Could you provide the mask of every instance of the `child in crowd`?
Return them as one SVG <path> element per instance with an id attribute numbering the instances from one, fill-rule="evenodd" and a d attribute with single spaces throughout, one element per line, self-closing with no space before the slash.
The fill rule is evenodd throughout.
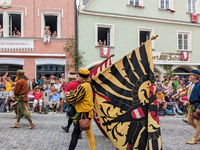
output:
<path id="1" fill-rule="evenodd" d="M 165 111 L 167 114 L 167 102 L 165 100 L 164 94 L 162 94 L 162 90 L 161 89 L 157 89 L 157 94 L 156 92 L 157 100 L 158 104 L 157 102 L 158 109 L 159 111 L 159 106 L 162 104 Z"/>

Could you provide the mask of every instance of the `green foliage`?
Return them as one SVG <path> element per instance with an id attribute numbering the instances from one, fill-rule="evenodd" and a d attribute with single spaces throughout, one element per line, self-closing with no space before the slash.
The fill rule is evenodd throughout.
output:
<path id="1" fill-rule="evenodd" d="M 80 50 L 77 49 L 77 42 L 75 38 L 73 37 L 71 38 L 69 38 L 66 42 L 63 50 L 68 53 L 68 58 L 72 59 L 72 62 L 70 63 L 68 62 L 66 66 L 67 70 L 69 70 L 71 68 L 75 68 L 75 70 L 78 70 L 79 67 L 84 65 L 84 61 L 85 62 L 83 55 L 86 54 Z"/>
<path id="2" fill-rule="evenodd" d="M 175 73 L 172 69 L 173 65 L 163 65 L 164 70 L 167 72 L 166 75 L 167 77 L 174 76 L 173 72 L 174 73 Z"/>
<path id="3" fill-rule="evenodd" d="M 200 68 L 200 66 L 197 66 L 198 71 Z"/>

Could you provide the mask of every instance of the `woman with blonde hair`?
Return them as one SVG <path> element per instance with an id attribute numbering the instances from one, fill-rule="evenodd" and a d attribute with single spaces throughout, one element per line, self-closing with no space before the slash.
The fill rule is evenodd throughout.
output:
<path id="1" fill-rule="evenodd" d="M 44 43 L 47 43 L 45 42 L 49 43 L 50 41 L 50 36 L 51 34 L 48 28 L 48 26 L 45 26 L 44 31 Z"/>
<path id="2" fill-rule="evenodd" d="M 84 112 L 86 118 L 90 119 L 89 120 L 90 128 L 89 130 L 85 130 L 85 133 L 87 137 L 89 142 L 90 150 L 95 150 L 95 140 L 92 131 L 92 124 L 91 120 L 93 117 L 94 116 L 93 111 L 94 104 L 93 101 L 93 93 L 91 85 L 91 81 L 90 78 L 88 78 L 90 74 L 90 71 L 86 69 L 79 69 L 78 72 L 79 73 L 78 82 L 81 84 L 76 88 L 75 92 L 74 90 L 71 94 L 66 95 L 66 99 L 70 102 L 75 104 L 75 108 L 77 112 L 75 116 L 74 117 L 74 122 L 75 124 L 74 129 L 72 135 L 71 142 L 70 140 L 69 150 L 74 150 L 76 146 L 78 141 L 79 135 L 82 131 L 80 129 L 79 120 Z"/>

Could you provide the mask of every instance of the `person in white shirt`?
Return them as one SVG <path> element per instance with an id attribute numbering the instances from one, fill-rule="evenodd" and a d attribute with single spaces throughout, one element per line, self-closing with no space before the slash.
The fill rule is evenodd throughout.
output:
<path id="1" fill-rule="evenodd" d="M 54 84 L 54 88 L 57 89 L 57 92 L 60 96 L 61 86 L 63 85 L 59 84 L 59 80 L 56 80 L 56 84 Z"/>

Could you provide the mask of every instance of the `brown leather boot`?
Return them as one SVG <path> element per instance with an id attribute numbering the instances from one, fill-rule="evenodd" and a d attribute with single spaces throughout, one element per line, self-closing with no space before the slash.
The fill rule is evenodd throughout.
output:
<path id="1" fill-rule="evenodd" d="M 189 144 L 196 144 L 197 142 L 197 138 L 196 140 L 193 136 L 191 140 L 186 143 Z"/>
<path id="2" fill-rule="evenodd" d="M 17 119 L 17 114 L 14 118 L 13 116 L 12 119 Z"/>
<path id="3" fill-rule="evenodd" d="M 9 127 L 12 128 L 19 128 L 20 126 L 19 122 L 16 122 L 15 125 Z"/>
<path id="4" fill-rule="evenodd" d="M 31 124 L 30 122 L 30 127 L 27 128 L 30 129 L 31 129 L 36 126 L 34 122 L 32 122 Z"/>

